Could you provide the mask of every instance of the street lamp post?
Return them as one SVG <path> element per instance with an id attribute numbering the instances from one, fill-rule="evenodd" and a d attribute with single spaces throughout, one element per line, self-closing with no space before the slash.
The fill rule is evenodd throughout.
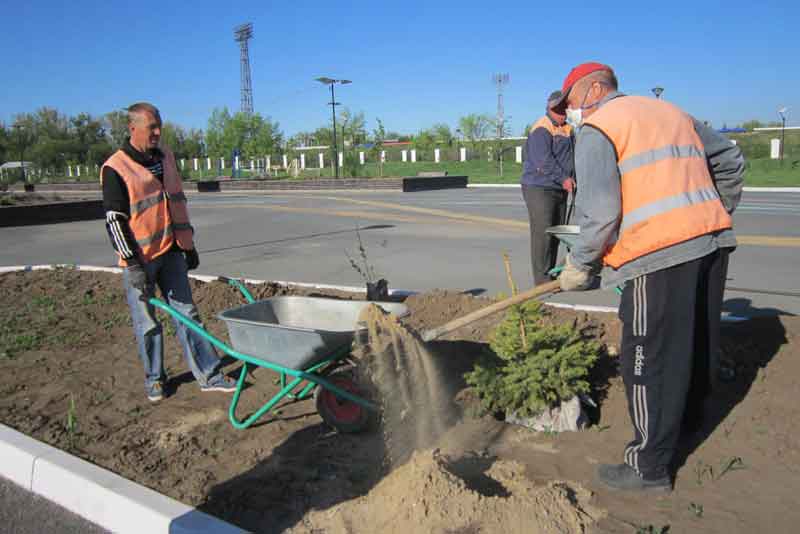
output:
<path id="1" fill-rule="evenodd" d="M 332 109 L 333 135 L 333 156 L 332 160 L 334 168 L 335 177 L 339 178 L 338 163 L 338 153 L 336 135 L 335 106 L 340 104 L 335 101 L 335 96 L 334 85 L 338 83 L 344 85 L 352 83 L 350 80 L 339 79 L 335 79 L 327 77 L 320 77 L 315 79 L 317 81 L 323 84 L 330 86 L 331 96 L 331 100 L 330 104 Z"/>
<path id="2" fill-rule="evenodd" d="M 782 127 L 781 128 L 781 136 L 780 153 L 780 157 L 781 165 L 783 164 L 784 154 L 785 134 L 786 114 L 788 110 L 787 106 L 778 110 L 778 113 L 781 118 Z"/>
<path id="3" fill-rule="evenodd" d="M 655 87 L 651 89 L 657 99 L 660 99 L 662 94 L 665 88 L 658 86 Z"/>

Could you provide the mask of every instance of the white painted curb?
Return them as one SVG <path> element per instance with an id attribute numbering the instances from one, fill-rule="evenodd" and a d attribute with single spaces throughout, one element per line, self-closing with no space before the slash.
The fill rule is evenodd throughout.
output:
<path id="1" fill-rule="evenodd" d="M 3 460 L 0 474 L 22 487 L 55 503 L 112 532 L 137 534 L 142 532 L 171 534 L 196 533 L 230 534 L 247 532 L 239 528 L 88 462 L 29 437 L 0 423 L 0 456 Z"/>

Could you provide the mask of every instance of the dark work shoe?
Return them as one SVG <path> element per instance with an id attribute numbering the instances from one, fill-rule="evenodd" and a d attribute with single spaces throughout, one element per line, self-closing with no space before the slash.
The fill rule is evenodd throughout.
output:
<path id="1" fill-rule="evenodd" d="M 660 478 L 652 479 L 646 479 L 640 476 L 630 465 L 624 464 L 599 464 L 597 471 L 598 479 L 607 486 L 613 489 L 635 491 L 657 491 L 668 492 L 672 490 L 672 486 L 671 481 L 668 475 Z"/>

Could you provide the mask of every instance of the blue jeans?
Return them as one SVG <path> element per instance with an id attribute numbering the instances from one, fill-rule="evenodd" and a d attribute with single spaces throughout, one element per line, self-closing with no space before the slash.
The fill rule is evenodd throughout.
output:
<path id="1" fill-rule="evenodd" d="M 163 382 L 165 378 L 163 362 L 163 345 L 162 326 L 155 316 L 154 307 L 139 300 L 142 292 L 130 285 L 130 275 L 128 269 L 123 269 L 123 280 L 128 304 L 131 312 L 133 327 L 145 373 L 145 387 L 148 388 L 157 382 Z M 150 293 L 154 295 L 154 287 L 156 283 L 169 304 L 178 311 L 199 323 L 199 315 L 193 302 L 185 258 L 181 252 L 173 250 L 144 265 L 150 285 Z M 197 381 L 203 386 L 219 371 L 220 361 L 211 343 L 190 330 L 177 320 L 173 319 L 177 336 L 190 369 Z"/>

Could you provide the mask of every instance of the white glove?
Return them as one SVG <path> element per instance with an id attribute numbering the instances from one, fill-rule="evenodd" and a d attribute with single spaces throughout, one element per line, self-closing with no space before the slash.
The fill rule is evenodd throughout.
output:
<path id="1" fill-rule="evenodd" d="M 558 279 L 562 291 L 578 291 L 588 289 L 593 278 L 591 270 L 583 270 L 577 267 L 572 261 L 570 255 L 566 255 L 565 265 Z"/>

